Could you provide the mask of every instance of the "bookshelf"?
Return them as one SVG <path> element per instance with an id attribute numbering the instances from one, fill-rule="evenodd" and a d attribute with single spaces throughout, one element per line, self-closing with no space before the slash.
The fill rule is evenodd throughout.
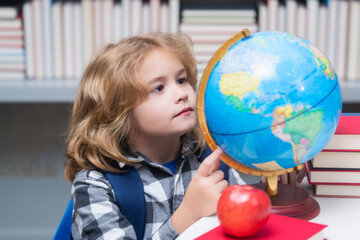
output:
<path id="1" fill-rule="evenodd" d="M 39 76 L 43 79 L 25 78 L 23 81 L 6 79 L 0 81 L 0 103 L 51 103 L 55 102 L 60 103 L 71 103 L 75 98 L 76 91 L 82 70 L 86 64 L 85 64 L 83 59 L 82 63 L 78 66 L 76 74 L 72 72 L 73 77 L 68 77 L 65 69 L 61 76 L 52 77 L 46 76 L 45 64 L 35 64 L 39 66 L 44 65 L 43 71 Z M 237 8 L 241 6 L 253 7 L 256 11 L 256 15 L 258 28 L 256 30 L 260 31 L 265 30 L 287 30 L 291 31 L 292 28 L 284 29 L 283 16 L 284 11 L 291 11 L 284 6 L 283 1 L 273 0 L 268 2 L 269 6 L 265 15 L 267 20 L 278 23 L 273 26 L 270 23 L 265 27 L 261 25 L 262 19 L 261 15 L 265 2 L 260 0 L 248 0 L 244 1 L 230 0 L 221 1 L 220 5 L 218 0 L 205 1 L 203 0 L 190 1 L 192 0 L 170 0 L 166 1 L 158 0 L 157 4 L 168 3 L 168 13 L 171 13 L 170 5 L 174 6 L 179 16 L 178 22 L 175 24 L 175 28 L 180 29 L 182 20 L 181 12 L 185 9 L 191 8 L 198 9 L 208 8 L 215 9 L 222 9 L 232 7 Z M 342 97 L 344 103 L 353 103 L 360 104 L 360 82 L 360 70 L 358 80 L 353 79 L 349 80 L 342 76 L 343 74 L 338 72 L 336 67 L 340 68 L 340 64 L 336 64 L 335 69 L 341 82 Z M 106 1 L 108 2 L 112 2 L 114 9 L 118 6 L 114 3 L 124 3 L 122 7 L 127 3 L 131 2 L 133 0 L 124 0 L 120 1 Z M 18 9 L 25 11 L 24 4 L 28 1 L 21 0 L 13 2 L 17 2 Z M 80 58 L 75 53 L 74 57 L 70 52 L 70 58 L 63 57 L 62 61 L 69 62 L 68 59 Z M 30 77 L 40 69 L 33 69 L 33 71 L 26 70 L 26 75 Z M 70 1 L 56 1 L 52 3 L 54 9 L 55 3 L 58 10 L 61 2 L 72 2 Z M 53 42 L 54 56 L 53 62 L 54 66 L 56 61 L 56 54 L 55 41 Z M 300 1 L 291 1 L 287 3 L 297 3 L 297 7 L 301 8 L 303 3 Z M 24 35 L 26 39 L 26 16 L 23 20 Z M 85 48 L 81 49 L 84 55 L 88 42 L 84 41 L 83 44 Z M 78 9 L 86 6 L 80 5 L 87 1 L 78 1 Z M 308 1 L 308 5 L 315 2 L 320 3 L 321 1 L 316 0 Z M 55 17 L 56 13 L 53 8 L 52 12 L 54 19 L 53 23 L 55 23 Z M 168 31 L 174 31 L 169 28 L 174 24 L 169 22 Z M 98 6 L 102 1 L 97 0 L 94 6 Z M 93 19 L 101 17 L 101 12 L 99 16 L 95 14 Z M 56 66 L 54 68 L 52 74 L 56 75 Z M 315 8 L 320 9 L 322 5 L 315 5 Z M 55 34 L 55 30 L 54 29 L 54 40 L 59 36 Z M 150 5 L 150 1 L 144 1 L 144 7 L 145 3 Z M 329 12 L 332 6 L 329 3 L 328 8 Z M 32 55 L 40 55 L 36 52 L 33 52 Z M 93 39 L 94 45 L 96 41 L 100 39 Z M 287 17 L 289 21 L 296 21 Z M 107 41 L 103 39 L 102 45 Z M 26 49 L 26 41 L 24 41 L 24 46 Z M 37 6 L 32 1 L 33 7 Z M 329 51 L 329 55 L 325 52 L 327 56 L 332 55 Z M 10 1 L 4 1 L 11 5 Z M 321 41 L 319 40 L 319 48 L 321 45 Z M 44 43 L 44 49 L 48 47 Z M 89 59 L 89 56 L 82 56 L 86 58 Z M 131 29 L 132 25 L 126 27 Z M 320 25 L 320 15 L 318 21 Z M 119 39 L 120 34 L 115 39 Z M 98 47 L 102 43 L 97 43 Z M 70 7 L 65 5 L 61 7 Z M 107 4 L 101 7 L 109 6 Z M 94 47 L 91 51 L 94 53 Z M 51 9 L 47 5 L 46 8 Z M 276 17 L 276 13 L 280 16 Z M 144 24 L 144 22 L 140 22 L 140 24 Z M 339 43 L 341 39 L 337 39 Z M 343 56 L 339 52 L 339 56 Z M 26 69 L 30 66 L 26 65 Z M 66 68 L 66 66 L 62 66 L 62 68 Z M 94 31 L 92 36 L 95 36 Z M 48 2 L 48 0 L 42 2 Z M 309 11 L 309 13 L 315 11 Z M 62 43 L 66 45 L 66 42 Z M 71 67 L 74 64 L 70 64 Z"/>
<path id="2" fill-rule="evenodd" d="M 66 63 L 60 67 L 64 70 L 59 76 L 56 72 L 56 67 L 54 68 L 51 76 L 47 76 L 46 62 L 52 62 L 53 66 L 56 66 L 56 58 L 57 51 L 55 46 L 57 43 L 55 41 L 49 46 L 54 48 L 54 59 L 47 61 L 44 49 L 49 48 L 48 44 L 44 44 L 43 54 L 39 54 L 35 52 L 29 54 L 45 56 L 42 60 L 44 64 L 34 64 L 40 66 L 44 65 L 42 69 L 33 69 L 33 71 L 27 69 L 30 65 L 26 64 L 26 75 L 31 77 L 30 79 L 25 77 L 25 79 L 21 81 L 8 79 L 0 80 L 0 103 L 50 103 L 56 102 L 59 103 L 71 103 L 74 99 L 82 70 L 86 64 L 84 61 L 90 57 L 88 56 L 83 56 L 82 62 L 78 64 L 66 64 L 72 60 L 79 57 L 78 54 L 63 55 L 62 63 Z M 216 9 L 220 10 L 226 8 L 245 6 L 256 9 L 256 17 L 257 31 L 268 30 L 293 31 L 290 29 L 303 28 L 304 26 L 298 26 L 293 28 L 287 27 L 286 29 L 284 22 L 284 11 L 291 11 L 291 9 L 287 9 L 283 1 L 274 0 L 268 1 L 268 8 L 265 14 L 261 15 L 265 2 L 260 0 L 248 0 L 244 1 L 230 0 L 221 1 L 213 0 L 208 1 L 200 0 L 193 1 L 189 0 L 169 0 L 165 1 L 161 0 L 156 0 L 157 4 L 167 3 L 169 8 L 168 13 L 174 10 L 170 10 L 171 6 L 174 6 L 179 16 L 177 24 L 171 23 L 167 28 L 168 31 L 173 31 L 170 25 L 174 25 L 177 29 L 181 29 L 182 18 L 181 13 L 184 9 L 201 9 L 205 8 L 210 9 Z M 336 64 L 335 69 L 341 82 L 342 97 L 344 103 L 355 103 L 360 104 L 360 94 L 356 94 L 360 91 L 360 70 L 358 80 L 343 78 L 343 70 L 337 71 L 336 67 L 340 68 L 340 64 Z M 112 2 L 113 5 L 99 5 L 102 1 L 97 0 L 93 7 L 101 6 L 103 8 L 111 6 L 115 9 L 122 3 L 123 10 L 126 9 L 125 4 L 130 2 L 133 0 L 111 1 L 105 1 L 108 2 Z M 54 1 L 53 6 L 52 15 L 54 19 L 53 24 L 60 19 L 56 19 L 55 4 L 58 11 L 62 6 L 65 10 L 72 6 L 66 5 L 60 6 L 61 2 L 65 3 L 73 2 L 71 1 Z M 93 39 L 92 41 L 96 48 L 106 43 L 106 39 Z M 21 0 L 13 2 L 17 2 L 18 9 L 25 11 L 28 9 L 23 7 L 27 1 Z M 83 11 L 86 7 L 84 3 L 88 3 L 91 1 L 72 1 L 78 3 L 77 7 L 78 11 L 81 6 Z M 298 8 L 302 9 L 304 1 L 286 1 L 290 7 L 290 3 L 297 3 Z M 319 3 L 320 5 L 315 4 L 315 8 L 320 10 L 322 6 L 320 0 L 313 0 L 308 1 L 308 5 L 315 2 Z M 265 16 L 267 20 L 271 20 L 272 24 L 268 23 L 266 26 L 262 26 L 262 16 Z M 26 13 L 23 18 L 24 37 L 26 38 Z M 86 46 L 90 44 L 85 40 L 83 43 L 82 54 L 86 54 Z M 95 13 L 94 19 L 99 19 L 103 13 Z M 41 6 L 38 4 L 33 4 L 39 0 L 31 1 L 31 7 Z M 71 66 L 70 73 L 65 71 L 66 65 Z M 153 1 L 143 1 L 144 5 L 148 3 L 148 7 L 152 7 L 149 3 Z M 124 33 L 121 34 L 111 40 L 120 39 L 119 36 L 124 36 Z M 40 76 L 41 79 L 35 79 L 33 74 Z M 42 5 L 45 2 L 51 3 L 53 1 L 46 0 L 42 1 Z M 105 35 L 109 34 L 108 29 L 103 30 Z M 329 12 L 333 6 L 329 3 L 328 8 Z M 54 29 L 54 35 L 53 39 L 58 39 Z M 300 19 L 286 19 L 289 21 L 295 21 Z M 94 45 L 90 52 L 95 53 Z M 320 47 L 322 43 L 318 39 L 318 46 Z M 26 50 L 27 43 L 24 40 L 24 46 Z M 335 55 L 330 52 L 328 54 L 325 50 L 326 55 Z M 125 19 L 117 19 L 114 11 L 114 19 L 121 20 Z M 62 45 L 62 46 L 68 44 L 65 40 Z M 78 49 L 80 45 L 76 45 L 74 49 Z M 130 25 L 126 27 L 129 29 L 134 26 Z M 47 4 L 45 8 L 52 9 Z M 96 25 L 93 29 L 97 29 L 100 27 Z M 336 39 L 339 44 L 342 39 Z M 94 30 L 93 37 L 97 30 Z M 8 5 L 12 1 L 7 1 Z M 313 11 L 309 11 L 310 16 Z M 320 15 L 318 21 L 320 25 Z M 309 28 L 309 32 L 314 30 Z M 337 6 L 342 9 L 345 7 Z M 45 19 L 50 18 L 47 15 Z M 275 16 L 277 12 L 279 16 Z M 144 24 L 144 22 L 140 22 L 140 24 Z M 42 37 L 46 38 L 46 34 Z M 347 13 L 350 13 L 349 8 Z M 339 56 L 344 55 L 339 53 Z M 174 20 L 171 18 L 170 22 Z M 52 27 L 48 25 L 47 28 Z M 77 68 L 73 66 L 78 65 Z M 114 26 L 114 28 L 120 26 Z M 62 33 L 66 35 L 66 32 Z M 202 65 L 207 62 L 205 61 Z M 292 33 L 297 34 L 297 32 Z M 310 34 L 308 33 L 310 39 Z M 42 49 L 38 47 L 37 49 Z"/>

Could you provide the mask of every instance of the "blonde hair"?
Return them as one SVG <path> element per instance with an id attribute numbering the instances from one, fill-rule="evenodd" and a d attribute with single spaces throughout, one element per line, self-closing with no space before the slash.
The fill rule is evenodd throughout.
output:
<path id="1" fill-rule="evenodd" d="M 108 171 L 119 172 L 119 169 L 112 166 L 110 162 L 115 161 L 129 165 L 133 163 L 127 159 L 124 154 L 131 154 L 132 150 L 131 143 L 135 133 L 133 123 L 132 109 L 136 101 L 144 99 L 148 93 L 147 89 L 139 79 L 137 75 L 145 58 L 153 49 L 160 48 L 170 51 L 178 57 L 186 69 L 188 81 L 195 91 L 197 83 L 197 73 L 196 62 L 192 53 L 193 44 L 189 37 L 183 34 L 165 34 L 156 33 L 126 38 L 115 44 L 110 44 L 99 51 L 86 68 L 79 86 L 71 117 L 67 141 L 68 146 L 65 154 L 67 161 L 64 172 L 67 181 L 73 181 L 76 173 L 83 169 L 100 169 Z M 198 139 L 197 149 L 205 144 L 200 130 L 198 126 L 184 136 Z"/>

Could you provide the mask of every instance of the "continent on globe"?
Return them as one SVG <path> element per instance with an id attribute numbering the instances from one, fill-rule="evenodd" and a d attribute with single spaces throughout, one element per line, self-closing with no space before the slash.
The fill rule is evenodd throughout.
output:
<path id="1" fill-rule="evenodd" d="M 246 108 L 242 103 L 242 99 L 244 94 L 249 93 L 252 91 L 256 91 L 258 94 L 257 87 L 260 83 L 260 79 L 256 77 L 250 75 L 250 73 L 242 71 L 239 72 L 223 74 L 220 81 L 220 90 L 224 95 L 228 96 L 228 98 L 236 107 L 240 111 L 249 111 L 249 112 L 253 111 L 252 107 Z"/>
<path id="2" fill-rule="evenodd" d="M 329 61 L 326 56 L 322 54 L 320 50 L 315 47 L 311 44 L 309 44 L 311 51 L 314 55 L 317 63 L 327 77 L 333 80 L 335 79 L 335 72 Z"/>
<path id="3" fill-rule="evenodd" d="M 304 113 L 298 115 L 298 113 L 294 111 L 293 107 L 290 105 L 286 105 L 288 106 L 276 108 L 273 114 L 274 122 L 272 129 L 273 134 L 282 140 L 291 143 L 293 149 L 294 155 L 294 160 L 296 165 L 300 164 L 300 162 L 307 153 L 311 146 L 314 144 L 316 137 L 320 132 L 323 126 L 322 125 L 323 111 L 321 110 L 308 111 L 302 106 L 298 107 L 297 109 Z M 312 123 L 309 128 L 307 122 L 312 122 Z M 289 121 L 293 119 L 291 118 L 296 118 L 292 121 Z"/>

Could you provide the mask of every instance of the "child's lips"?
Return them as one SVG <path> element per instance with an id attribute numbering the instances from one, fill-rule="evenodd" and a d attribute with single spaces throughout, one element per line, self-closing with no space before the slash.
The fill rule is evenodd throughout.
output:
<path id="1" fill-rule="evenodd" d="M 185 108 L 177 114 L 174 116 L 177 117 L 183 115 L 187 115 L 191 113 L 193 110 L 193 108 L 189 107 L 187 107 Z"/>

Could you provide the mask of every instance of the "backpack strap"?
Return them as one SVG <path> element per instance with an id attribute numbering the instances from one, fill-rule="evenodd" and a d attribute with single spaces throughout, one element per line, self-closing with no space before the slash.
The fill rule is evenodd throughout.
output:
<path id="1" fill-rule="evenodd" d="M 207 144 L 205 148 L 203 151 L 202 151 L 199 157 L 200 162 L 201 162 L 213 152 Z M 227 165 L 222 161 L 221 162 L 221 166 L 220 164 L 219 170 L 223 171 L 224 173 L 224 179 L 229 180 L 229 176 L 228 172 L 229 170 L 229 166 Z"/>
<path id="2" fill-rule="evenodd" d="M 123 214 L 134 228 L 138 240 L 139 239 L 143 239 L 146 220 L 146 207 L 143 184 L 137 171 L 132 167 L 128 167 L 128 171 L 123 173 L 114 173 L 105 171 L 101 171 L 110 183 L 114 191 L 117 204 Z M 72 240 L 71 230 L 72 220 L 73 202 L 71 198 L 60 223 L 54 236 L 53 240 Z"/>
<path id="3" fill-rule="evenodd" d="M 72 239 L 71 230 L 72 220 L 73 202 L 71 198 L 70 200 L 63 216 L 55 234 L 53 240 L 70 240 Z"/>
<path id="4" fill-rule="evenodd" d="M 129 167 L 127 172 L 119 173 L 115 173 L 103 171 L 103 173 L 108 180 L 112 186 L 114 190 L 117 204 L 120 209 L 122 213 L 133 226 L 136 233 L 137 239 L 143 239 L 146 221 L 146 205 L 143 184 L 141 179 L 138 173 L 134 167 Z"/>

